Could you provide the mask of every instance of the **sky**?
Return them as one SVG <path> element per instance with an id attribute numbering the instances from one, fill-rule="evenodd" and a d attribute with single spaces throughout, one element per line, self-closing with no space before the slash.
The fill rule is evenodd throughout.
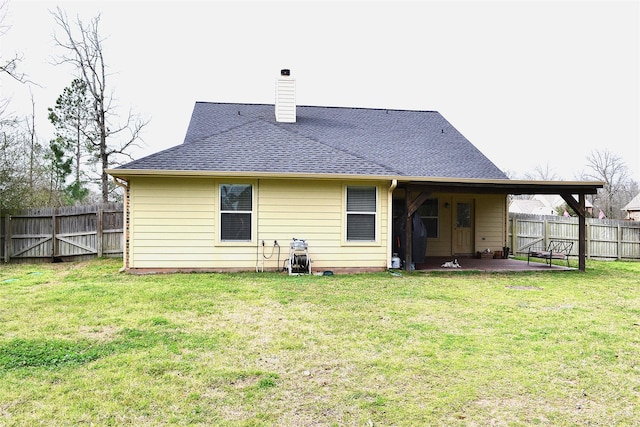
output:
<path id="1" fill-rule="evenodd" d="M 47 110 L 74 78 L 74 69 L 67 65 L 53 65 L 60 53 L 53 40 L 54 31 L 60 35 L 51 13 L 59 5 L 72 21 L 79 17 L 84 23 L 100 13 L 100 31 L 109 72 L 107 83 L 123 116 L 131 110 L 149 121 L 142 134 L 143 144 L 132 152 L 135 159 L 182 143 L 195 101 L 274 104 L 276 80 L 282 68 L 288 68 L 296 81 L 297 105 L 356 107 L 438 111 L 483 153 L 511 177 L 521 178 L 541 167 L 562 180 L 575 180 L 587 167 L 587 157 L 596 150 L 608 150 L 623 159 L 633 179 L 640 183 L 640 1 L 409 1 L 294 1 L 286 2 L 256 1 L 96 1 L 68 2 L 9 0 L 5 34 L 0 37 L 0 57 L 7 58 L 18 52 L 23 58 L 20 68 L 34 84 L 23 85 L 3 76 L 0 80 L 0 97 L 11 99 L 9 110 L 21 116 L 31 115 L 31 93 L 35 104 L 36 128 L 41 143 L 52 139 L 54 129 L 47 120 Z"/>

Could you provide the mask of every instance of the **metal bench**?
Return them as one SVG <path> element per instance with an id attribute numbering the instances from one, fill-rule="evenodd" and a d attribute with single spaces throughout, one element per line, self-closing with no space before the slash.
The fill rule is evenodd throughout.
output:
<path id="1" fill-rule="evenodd" d="M 529 265 L 530 258 L 538 258 L 545 259 L 545 263 L 551 266 L 553 260 L 567 260 L 567 267 L 569 267 L 569 256 L 573 246 L 573 242 L 557 240 L 550 240 L 546 250 L 529 250 L 527 260 Z"/>

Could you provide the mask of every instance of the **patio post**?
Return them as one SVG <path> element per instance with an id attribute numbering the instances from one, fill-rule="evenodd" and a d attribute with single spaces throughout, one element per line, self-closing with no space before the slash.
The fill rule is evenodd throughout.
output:
<path id="1" fill-rule="evenodd" d="M 585 194 L 580 192 L 579 197 L 580 212 L 579 215 L 579 233 L 578 240 L 579 238 L 578 247 L 579 259 L 578 266 L 580 271 L 585 272 L 586 270 L 586 237 L 585 198 Z"/>
<path id="2" fill-rule="evenodd" d="M 561 196 L 576 213 L 578 216 L 579 233 L 578 234 L 578 267 L 580 271 L 586 271 L 586 220 L 585 197 L 585 193 L 581 192 L 578 195 L 578 201 L 569 193 L 562 193 Z"/>

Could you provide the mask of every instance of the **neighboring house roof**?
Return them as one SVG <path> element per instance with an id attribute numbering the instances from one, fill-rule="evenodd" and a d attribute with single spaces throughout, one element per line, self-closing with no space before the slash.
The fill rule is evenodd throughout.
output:
<path id="1" fill-rule="evenodd" d="M 510 203 L 509 208 L 509 212 L 514 213 L 534 214 L 539 215 L 557 215 L 557 212 L 550 206 L 544 204 L 541 200 L 533 199 L 513 199 Z"/>
<path id="2" fill-rule="evenodd" d="M 628 204 L 624 206 L 622 210 L 627 211 L 640 211 L 640 193 L 634 197 Z"/>
<path id="3" fill-rule="evenodd" d="M 547 206 L 553 208 L 564 206 L 566 202 L 560 195 L 552 194 L 536 194 L 531 197 L 535 200 L 539 200 L 544 206 Z M 589 200 L 585 200 L 585 208 L 592 208 L 593 206 Z M 573 195 L 574 199 L 578 199 L 578 195 Z"/>
<path id="4" fill-rule="evenodd" d="M 552 194 L 537 194 L 532 196 L 532 199 L 540 202 L 544 206 L 550 207 L 554 207 L 562 205 L 566 203 L 562 197 L 558 195 Z"/>
<path id="5" fill-rule="evenodd" d="M 460 133 L 438 112 L 334 107 L 297 106 L 297 123 L 275 122 L 274 105 L 196 102 L 184 143 L 121 166 L 116 170 L 193 171 L 211 171 L 224 173 L 255 172 L 290 174 L 331 174 L 367 176 L 429 177 L 508 180 L 507 176 Z"/>

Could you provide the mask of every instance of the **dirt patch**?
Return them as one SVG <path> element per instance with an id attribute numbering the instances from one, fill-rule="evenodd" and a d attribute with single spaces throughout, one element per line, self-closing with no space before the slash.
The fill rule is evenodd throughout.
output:
<path id="1" fill-rule="evenodd" d="M 83 326 L 79 327 L 79 333 L 82 337 L 87 338 L 94 341 L 103 342 L 112 341 L 115 337 L 119 331 L 119 328 L 109 325 L 104 326 L 95 327 Z"/>
<path id="2" fill-rule="evenodd" d="M 543 290 L 543 288 L 536 286 L 516 285 L 509 285 L 505 287 L 509 289 L 520 290 Z"/>

